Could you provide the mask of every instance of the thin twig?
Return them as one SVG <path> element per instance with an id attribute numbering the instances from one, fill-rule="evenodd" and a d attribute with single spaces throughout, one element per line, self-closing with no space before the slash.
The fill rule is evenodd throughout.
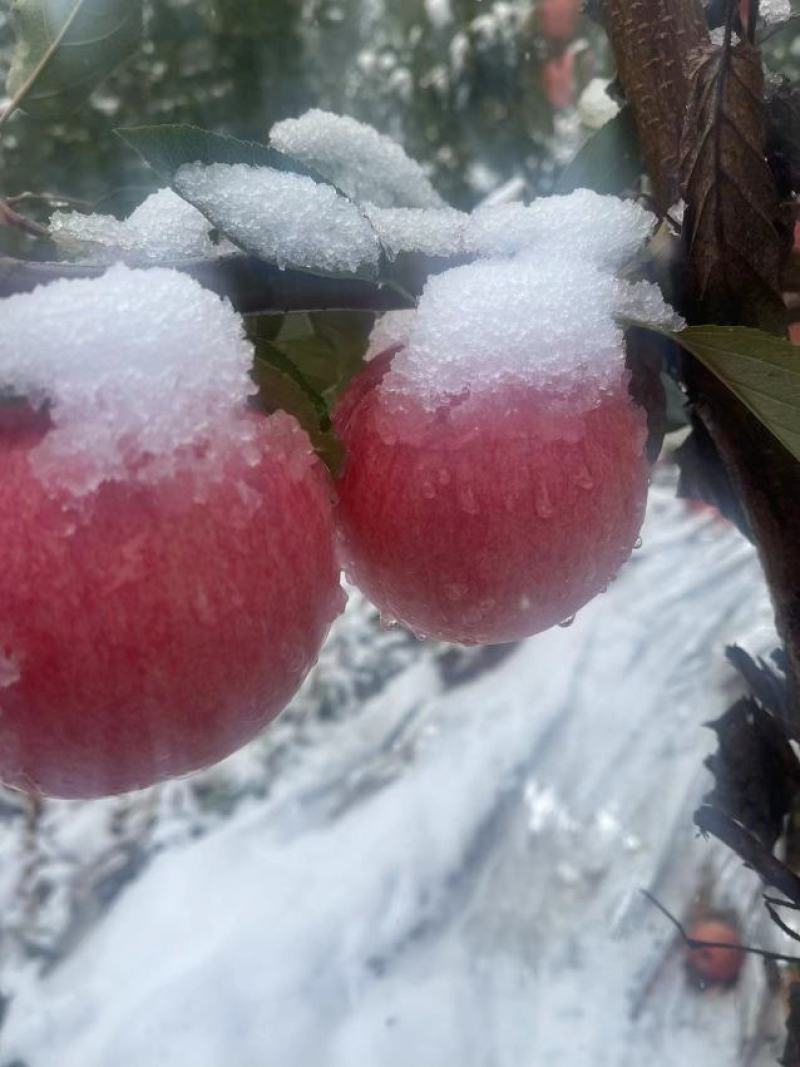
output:
<path id="1" fill-rule="evenodd" d="M 0 128 L 2 128 L 11 116 L 22 104 L 50 62 L 71 27 L 84 4 L 85 0 L 77 0 L 62 26 L 28 78 L 18 90 L 0 116 Z"/>
<path id="2" fill-rule="evenodd" d="M 38 193 L 31 191 L 25 191 L 5 198 L 5 203 L 15 207 L 21 204 L 32 202 L 42 204 L 52 209 L 62 209 L 71 208 L 91 212 L 94 205 L 87 201 L 50 193 Z"/>
<path id="3" fill-rule="evenodd" d="M 0 199 L 0 225 L 4 225 L 18 229 L 32 236 L 40 238 L 49 238 L 49 232 L 46 227 L 20 214 L 10 207 L 8 201 Z"/>
<path id="4" fill-rule="evenodd" d="M 693 938 L 688 935 L 683 925 L 658 899 L 645 889 L 640 889 L 641 894 L 673 924 L 684 942 L 690 949 L 715 948 L 740 951 L 758 956 L 775 962 L 800 963 L 800 957 L 786 955 L 745 945 L 733 946 L 729 943 Z"/>
<path id="5" fill-rule="evenodd" d="M 774 904 L 779 903 L 783 904 L 785 902 L 775 902 L 773 898 L 769 898 L 765 896 L 764 901 L 765 907 L 771 919 L 779 929 L 791 939 L 796 941 L 800 941 L 800 934 L 789 926 L 780 916 Z"/>

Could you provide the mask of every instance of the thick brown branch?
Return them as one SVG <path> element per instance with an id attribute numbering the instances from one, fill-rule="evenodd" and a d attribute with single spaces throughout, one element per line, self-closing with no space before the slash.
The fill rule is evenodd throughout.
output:
<path id="1" fill-rule="evenodd" d="M 678 198 L 679 148 L 683 118 L 688 95 L 687 58 L 692 50 L 709 39 L 700 0 L 606 0 L 604 19 L 616 57 L 619 76 L 633 112 L 643 153 L 659 208 L 665 213 Z"/>

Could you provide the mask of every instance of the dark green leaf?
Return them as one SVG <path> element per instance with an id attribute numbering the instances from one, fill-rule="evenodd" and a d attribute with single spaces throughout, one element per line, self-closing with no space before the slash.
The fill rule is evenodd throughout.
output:
<path id="1" fill-rule="evenodd" d="M 34 116 L 46 118 L 78 106 L 88 97 L 92 90 L 138 47 L 142 30 L 142 0 L 14 0 L 12 7 L 16 40 L 16 45 L 7 85 L 9 96 L 14 97 L 30 80 L 35 79 L 23 102 L 24 109 Z"/>
<path id="2" fill-rule="evenodd" d="M 261 143 L 241 140 L 230 136 L 218 134 L 191 125 L 177 124 L 120 128 L 113 132 L 138 152 L 147 164 L 166 181 L 171 183 L 176 171 L 183 165 L 194 163 L 211 164 L 215 163 L 263 166 L 286 172 L 311 175 L 307 169 Z"/>
<path id="3" fill-rule="evenodd" d="M 643 167 L 636 129 L 630 108 L 626 107 L 597 131 L 583 146 L 561 174 L 555 191 L 560 194 L 566 194 L 578 188 L 588 188 L 602 194 L 620 194 L 637 182 L 643 171 Z"/>
<path id="4" fill-rule="evenodd" d="M 343 458 L 343 447 L 332 427 L 328 405 L 299 368 L 277 343 L 263 336 L 273 328 L 262 320 L 270 317 L 264 316 L 248 325 L 248 330 L 254 342 L 256 355 L 253 371 L 253 376 L 259 388 L 261 402 L 265 410 L 271 412 L 282 410 L 291 413 L 307 432 L 316 451 L 334 474 L 339 471 Z"/>
<path id="5" fill-rule="evenodd" d="M 332 404 L 349 381 L 362 365 L 374 319 L 371 313 L 334 311 L 285 316 L 283 327 L 274 342 L 300 370 L 308 382 Z"/>
<path id="6" fill-rule="evenodd" d="M 675 340 L 722 380 L 758 419 L 766 426 L 794 457 L 800 460 L 800 350 L 788 341 L 768 333 L 744 327 L 701 326 L 691 327 L 673 335 Z"/>
<path id="7" fill-rule="evenodd" d="M 250 247 L 227 230 L 221 217 L 206 204 L 197 203 L 173 183 L 176 172 L 186 164 L 199 163 L 205 165 L 217 163 L 259 166 L 310 177 L 316 180 L 317 176 L 272 148 L 259 143 L 240 140 L 187 125 L 166 125 L 146 127 L 130 127 L 116 130 L 117 135 L 138 152 L 149 166 L 174 188 L 177 193 L 200 210 L 219 231 L 245 252 L 258 256 L 258 249 Z M 288 263 L 290 268 L 318 276 L 350 278 L 356 277 L 368 281 L 377 281 L 377 273 L 374 265 L 364 264 L 356 272 L 335 272 L 299 263 Z"/>

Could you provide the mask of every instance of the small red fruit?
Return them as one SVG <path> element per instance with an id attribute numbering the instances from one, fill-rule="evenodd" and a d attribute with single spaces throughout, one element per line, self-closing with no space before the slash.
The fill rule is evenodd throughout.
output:
<path id="1" fill-rule="evenodd" d="M 559 57 L 553 58 L 544 63 L 541 69 L 542 86 L 549 103 L 554 110 L 562 110 L 574 104 L 575 94 L 574 72 L 575 56 L 573 52 L 565 52 Z"/>
<path id="2" fill-rule="evenodd" d="M 566 42 L 572 39 L 576 34 L 578 28 L 581 6 L 581 0 L 539 0 L 537 11 L 538 23 L 541 34 L 552 41 Z"/>
<path id="3" fill-rule="evenodd" d="M 201 449 L 187 449 L 175 474 L 152 480 L 106 481 L 94 492 L 77 498 L 39 480 L 29 457 L 48 429 L 40 416 L 22 425 L 18 409 L 0 423 L 0 779 L 6 784 L 59 797 L 90 797 L 135 789 L 216 762 L 252 738 L 292 697 L 315 658 L 342 600 L 334 554 L 329 488 L 304 435 L 289 416 L 242 416 L 256 422 L 255 451 L 226 446 L 221 477 L 210 478 Z"/>
<path id="4" fill-rule="evenodd" d="M 608 585 L 633 548 L 643 517 L 648 481 L 645 414 L 632 403 L 624 384 L 587 402 L 579 381 L 567 397 L 528 383 L 504 383 L 490 390 L 444 398 L 434 409 L 388 388 L 385 378 L 397 349 L 385 353 L 349 386 L 334 420 L 348 450 L 337 511 L 346 572 L 388 618 L 399 620 L 419 634 L 466 644 L 511 642 L 566 620 Z"/>
<path id="5" fill-rule="evenodd" d="M 736 981 L 741 971 L 745 957 L 738 932 L 731 923 L 723 919 L 707 918 L 694 923 L 687 935 L 693 940 L 725 945 L 730 947 L 711 947 L 710 945 L 687 950 L 686 965 L 693 978 L 705 984 L 718 985 L 730 985 Z"/>

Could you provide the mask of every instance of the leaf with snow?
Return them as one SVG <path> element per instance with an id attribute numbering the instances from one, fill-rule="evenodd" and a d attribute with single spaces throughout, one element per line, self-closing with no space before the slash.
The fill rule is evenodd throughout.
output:
<path id="1" fill-rule="evenodd" d="M 142 157 L 185 200 L 194 206 L 224 235 L 242 250 L 277 265 L 322 276 L 376 279 L 381 249 L 374 231 L 359 209 L 330 185 L 317 182 L 309 170 L 273 149 L 257 142 L 244 141 L 186 125 L 122 128 L 114 131 Z"/>
<path id="2" fill-rule="evenodd" d="M 24 100 L 24 109 L 33 116 L 45 118 L 81 104 L 98 84 L 103 80 L 139 46 L 142 29 L 142 0 L 15 0 L 12 6 L 16 45 L 7 83 L 8 92 L 12 98 L 30 86 Z"/>
<path id="3" fill-rule="evenodd" d="M 739 399 L 772 433 L 796 459 L 800 460 L 800 351 L 788 341 L 764 332 L 744 327 L 700 326 L 688 328 L 674 335 L 675 340 L 722 380 Z"/>
<path id="4" fill-rule="evenodd" d="M 320 276 L 361 278 L 370 281 L 377 280 L 382 250 L 374 230 L 359 208 L 330 185 L 319 183 L 304 175 L 277 170 L 269 166 L 217 163 L 183 165 L 173 176 L 172 185 L 176 192 L 203 213 L 221 233 L 246 252 L 286 269 L 295 269 Z"/>

